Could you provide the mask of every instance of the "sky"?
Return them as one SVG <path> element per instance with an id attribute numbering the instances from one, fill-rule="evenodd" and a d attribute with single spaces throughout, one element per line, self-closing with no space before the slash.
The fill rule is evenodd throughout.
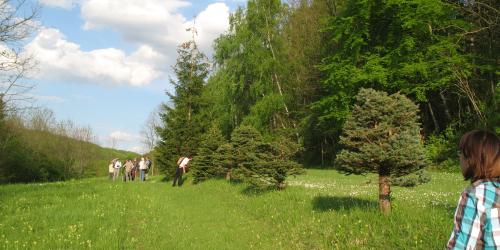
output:
<path id="1" fill-rule="evenodd" d="M 97 136 L 99 145 L 110 147 L 113 138 L 116 143 L 115 148 L 143 153 L 145 149 L 140 134 L 148 116 L 162 103 L 169 102 L 165 91 L 172 92 L 173 88 L 168 81 L 173 77 L 171 68 L 176 59 L 176 47 L 181 43 L 190 39 L 192 34 L 185 29 L 193 26 L 193 19 L 198 33 L 196 40 L 201 50 L 210 57 L 213 51 L 212 41 L 229 28 L 228 17 L 237 7 L 245 5 L 243 0 L 198 0 L 194 1 L 178 0 L 38 0 L 41 9 L 38 21 L 39 29 L 25 46 L 25 51 L 33 55 L 37 62 L 37 67 L 31 79 L 37 87 L 31 92 L 39 106 L 46 107 L 54 111 L 57 120 L 71 120 L 81 126 L 90 126 Z"/>

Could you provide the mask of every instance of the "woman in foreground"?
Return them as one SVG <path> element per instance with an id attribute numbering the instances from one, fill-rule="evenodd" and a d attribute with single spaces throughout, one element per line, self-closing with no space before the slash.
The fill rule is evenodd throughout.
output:
<path id="1" fill-rule="evenodd" d="M 490 132 L 479 130 L 473 130 L 463 135 L 459 143 L 460 153 L 460 165 L 462 173 L 465 179 L 471 181 L 471 186 L 467 188 L 462 192 L 455 214 L 453 231 L 447 245 L 447 249 L 496 249 L 500 244 L 500 140 L 498 136 Z"/>

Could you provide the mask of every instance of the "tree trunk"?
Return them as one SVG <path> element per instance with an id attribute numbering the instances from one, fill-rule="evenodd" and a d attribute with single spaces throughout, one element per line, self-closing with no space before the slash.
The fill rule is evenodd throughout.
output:
<path id="1" fill-rule="evenodd" d="M 451 113 L 450 113 L 446 98 L 443 93 L 444 92 L 440 91 L 439 94 L 443 104 L 446 117 L 447 117 L 448 121 L 451 121 L 452 117 L 451 119 Z"/>
<path id="2" fill-rule="evenodd" d="M 391 210 L 390 193 L 390 175 L 389 171 L 385 168 L 380 168 L 379 171 L 379 207 L 381 212 L 386 215 L 390 214 Z"/>
<path id="3" fill-rule="evenodd" d="M 430 101 L 427 102 L 427 103 L 430 113 L 431 116 L 435 127 L 435 132 L 439 131 L 439 125 L 437 120 L 434 114 L 434 112 L 430 103 Z"/>
<path id="4" fill-rule="evenodd" d="M 322 141 L 321 144 L 321 167 L 324 167 L 324 145 Z"/>
<path id="5" fill-rule="evenodd" d="M 227 173 L 226 171 L 226 178 L 225 176 L 226 180 L 230 181 L 228 180 L 231 180 L 231 171 L 230 169 Z"/>

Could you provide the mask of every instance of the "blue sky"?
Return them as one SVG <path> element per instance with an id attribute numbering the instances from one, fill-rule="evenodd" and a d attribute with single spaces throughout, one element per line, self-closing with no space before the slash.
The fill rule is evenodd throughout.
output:
<path id="1" fill-rule="evenodd" d="M 228 29 L 228 14 L 244 3 L 240 0 L 215 1 L 211 0 L 197 1 L 172 0 L 38 0 L 41 7 L 39 29 L 25 47 L 26 51 L 33 54 L 38 62 L 37 70 L 32 79 L 36 86 L 32 93 L 37 99 L 37 104 L 53 110 L 58 120 L 71 120 L 82 126 L 90 125 L 98 137 L 99 145 L 111 146 L 111 138 L 116 138 L 116 148 L 137 151 L 144 150 L 140 136 L 140 132 L 148 116 L 163 102 L 169 101 L 164 90 L 172 90 L 168 80 L 172 76 L 170 69 L 176 58 L 176 46 L 192 36 L 184 29 L 193 25 L 193 17 L 196 15 L 197 41 L 202 51 L 209 55 L 213 52 L 211 47 L 213 39 Z"/>

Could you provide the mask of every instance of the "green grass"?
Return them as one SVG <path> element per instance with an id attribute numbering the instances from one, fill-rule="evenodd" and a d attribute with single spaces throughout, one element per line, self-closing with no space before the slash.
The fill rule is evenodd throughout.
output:
<path id="1" fill-rule="evenodd" d="M 378 212 L 377 176 L 343 176 L 332 170 L 308 170 L 307 174 L 290 180 L 290 185 L 285 191 L 272 191 L 259 194 L 248 192 L 243 184 L 230 184 L 222 180 L 215 180 L 196 185 L 190 185 L 188 180 L 183 187 L 171 187 L 170 183 L 161 182 L 158 176 L 144 183 L 136 182 L 131 183 L 111 182 L 103 178 L 44 184 L 20 184 L 0 186 L 0 249 L 85 249 L 252 249 L 443 249 L 451 232 L 454 209 L 460 193 L 467 184 L 457 174 L 433 173 L 431 182 L 415 188 L 393 188 L 393 213 L 387 218 Z"/>

